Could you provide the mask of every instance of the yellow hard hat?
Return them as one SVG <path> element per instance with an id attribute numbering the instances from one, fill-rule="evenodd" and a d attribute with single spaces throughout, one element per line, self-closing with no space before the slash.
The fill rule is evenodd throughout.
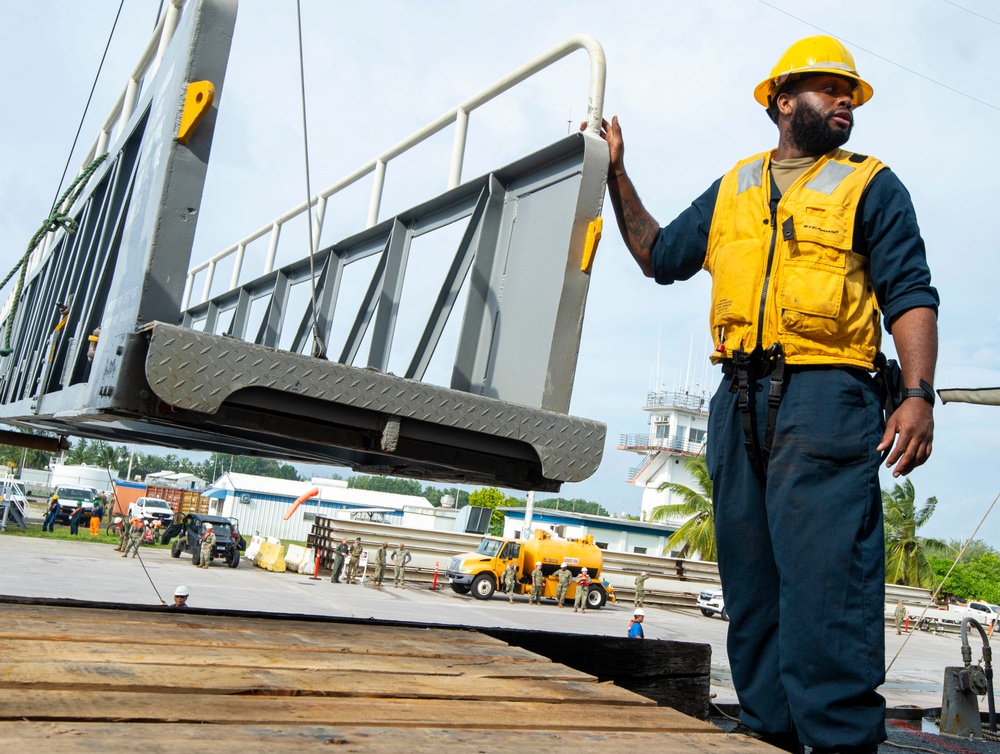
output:
<path id="1" fill-rule="evenodd" d="M 853 102 L 855 107 L 863 105 L 873 96 L 873 88 L 858 75 L 852 54 L 838 39 L 824 35 L 818 35 L 798 40 L 786 50 L 772 69 L 770 76 L 759 84 L 754 91 L 755 100 L 765 107 L 769 107 L 773 98 L 781 87 L 788 81 L 800 76 L 826 73 L 844 77 L 855 83 Z"/>

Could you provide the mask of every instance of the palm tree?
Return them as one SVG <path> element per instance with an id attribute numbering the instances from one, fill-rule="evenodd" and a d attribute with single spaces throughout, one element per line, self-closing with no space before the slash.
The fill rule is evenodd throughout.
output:
<path id="1" fill-rule="evenodd" d="M 918 511 L 915 501 L 915 491 L 912 483 L 908 478 L 902 485 L 898 484 L 891 490 L 882 490 L 882 498 L 885 530 L 886 574 L 886 583 L 926 588 L 933 588 L 936 584 L 935 575 L 923 549 L 924 544 L 940 547 L 946 546 L 943 542 L 917 536 L 917 529 L 926 524 L 933 514 L 937 504 L 936 497 L 929 497 Z"/>
<path id="2" fill-rule="evenodd" d="M 697 554 L 704 560 L 713 561 L 717 560 L 717 554 L 712 497 L 712 482 L 709 476 L 705 456 L 701 455 L 692 457 L 685 466 L 695 479 L 697 490 L 672 482 L 665 482 L 659 486 L 658 491 L 668 491 L 680 497 L 684 501 L 676 504 L 660 505 L 651 510 L 649 521 L 662 521 L 673 517 L 682 516 L 688 519 L 668 540 L 665 549 L 667 553 L 680 547 L 679 556 L 686 558 Z"/>

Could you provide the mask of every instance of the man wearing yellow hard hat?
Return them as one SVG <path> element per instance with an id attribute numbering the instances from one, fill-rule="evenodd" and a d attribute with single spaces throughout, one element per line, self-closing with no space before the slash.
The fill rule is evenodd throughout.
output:
<path id="1" fill-rule="evenodd" d="M 897 477 L 924 463 L 932 450 L 937 301 L 911 199 L 899 179 L 878 159 L 840 149 L 850 138 L 855 110 L 873 97 L 873 89 L 859 74 L 851 54 L 836 38 L 817 35 L 794 43 L 752 93 L 778 127 L 778 148 L 741 160 L 668 225 L 662 228 L 644 207 L 625 169 L 623 135 L 616 117 L 601 129 L 610 151 L 608 189 L 624 241 L 643 272 L 663 285 L 690 278 L 704 267 L 712 276 L 710 325 L 715 347 L 711 361 L 722 366 L 722 381 L 712 399 L 706 457 L 713 484 L 719 565 L 729 623 L 728 646 L 733 679 L 741 704 L 741 729 L 787 751 L 872 753 L 885 738 L 884 701 L 875 689 L 884 681 L 884 542 L 878 471 L 883 459 Z M 881 354 L 881 326 L 893 335 L 902 375 Z"/>

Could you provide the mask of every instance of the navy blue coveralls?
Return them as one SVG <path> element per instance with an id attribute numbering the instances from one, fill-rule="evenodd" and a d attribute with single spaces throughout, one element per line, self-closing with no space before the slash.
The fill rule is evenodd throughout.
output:
<path id="1" fill-rule="evenodd" d="M 757 478 L 746 453 L 742 418 L 727 375 L 711 400 L 706 461 L 712 481 L 720 576 L 729 617 L 728 652 L 743 723 L 762 734 L 796 734 L 802 743 L 820 749 L 870 746 L 885 740 L 883 697 L 875 690 L 884 680 L 884 543 L 877 446 L 885 427 L 873 377 L 857 368 L 785 366 L 785 392 L 776 421 L 773 449 L 764 484 Z M 858 216 L 854 251 L 869 257 L 872 282 L 887 328 L 899 314 L 917 306 L 937 309 L 938 295 L 933 287 L 911 200 L 899 179 L 886 168 L 869 182 Z M 659 234 L 652 250 L 654 277 L 662 285 L 689 278 L 702 268 L 719 185 L 719 180 Z M 759 380 L 750 402 L 757 415 L 758 442 L 763 447 L 769 378 Z"/>

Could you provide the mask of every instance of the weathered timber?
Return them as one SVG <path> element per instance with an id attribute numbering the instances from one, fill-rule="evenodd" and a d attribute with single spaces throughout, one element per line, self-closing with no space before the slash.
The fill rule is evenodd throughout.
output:
<path id="1" fill-rule="evenodd" d="M 508 678 L 562 680 L 597 683 L 596 677 L 538 656 L 538 662 L 508 662 L 502 658 L 466 657 L 458 658 L 388 656 L 371 654 L 331 652 L 291 653 L 276 649 L 234 648 L 207 647 L 187 644 L 177 651 L 165 649 L 163 644 L 147 644 L 141 641 L 124 644 L 85 644 L 50 640 L 36 641 L 23 640 L 4 648 L 2 662 L 14 665 L 35 662 L 41 657 L 52 663 L 123 664 L 134 666 L 147 665 L 210 668 L 244 666 L 272 670 L 319 671 L 407 674 L 431 676 L 460 676 L 484 678 Z"/>
<path id="2" fill-rule="evenodd" d="M 527 751 L 626 751 L 639 747 L 685 753 L 769 751 L 761 744 L 728 734 L 683 712 L 653 702 L 666 686 L 675 697 L 695 696 L 684 673 L 701 654 L 681 644 L 513 631 L 516 642 L 468 629 L 327 618 L 157 608 L 111 609 L 3 597 L 0 610 L 0 750 L 53 749 L 64 752 L 126 750 L 139 739 L 150 752 L 189 752 L 209 738 L 250 751 L 299 751 L 337 744 L 344 751 L 492 751 L 514 746 Z M 589 662 L 607 675 L 619 662 L 638 663 L 642 644 L 674 650 L 661 656 L 652 650 L 634 683 L 650 685 L 645 697 L 579 668 L 572 669 L 530 650 L 529 636 L 554 654 L 591 655 L 583 644 L 596 641 L 605 657 Z"/>
<path id="3" fill-rule="evenodd" d="M 482 730 L 363 727 L 345 727 L 334 724 L 286 726 L 271 726 L 257 723 L 227 727 L 223 733 L 203 727 L 178 724 L 70 722 L 52 722 L 43 726 L 28 722 L 0 722 L 0 750 L 13 750 L 17 745 L 40 752 L 57 742 L 61 754 L 104 754 L 108 751 L 128 751 L 141 741 L 143 750 L 167 754 L 189 754 L 205 745 L 206 736 L 223 736 L 227 747 L 234 751 L 259 751 L 265 741 L 268 754 L 336 751 L 340 754 L 396 754 L 401 751 L 508 751 L 529 752 L 544 751 L 548 754 L 578 754 L 582 751 L 599 751 L 603 754 L 633 754 L 637 752 L 668 751 L 672 754 L 766 754 L 776 750 L 750 738 L 703 733 L 671 732 L 667 742 L 662 732 L 593 730 L 566 734 L 549 730 L 526 731 L 491 728 Z M 484 731 L 489 743 L 484 747 Z"/>
<path id="4" fill-rule="evenodd" d="M 719 729 L 668 708 L 647 705 L 618 707 L 610 698 L 604 706 L 580 702 L 548 703 L 533 700 L 485 702 L 476 700 L 386 699 L 295 696 L 292 692 L 272 695 L 223 695 L 199 693 L 168 693 L 113 691 L 40 690 L 20 687 L 0 689 L 0 720 L 123 722 L 172 722 L 205 723 L 234 726 L 251 721 L 258 724 L 408 727 L 532 730 L 541 728 L 560 731 L 581 730 L 580 720 L 587 720 L 586 729 L 607 731 L 626 730 L 710 733 Z M 592 683 L 584 693 L 597 700 L 608 686 Z"/>

